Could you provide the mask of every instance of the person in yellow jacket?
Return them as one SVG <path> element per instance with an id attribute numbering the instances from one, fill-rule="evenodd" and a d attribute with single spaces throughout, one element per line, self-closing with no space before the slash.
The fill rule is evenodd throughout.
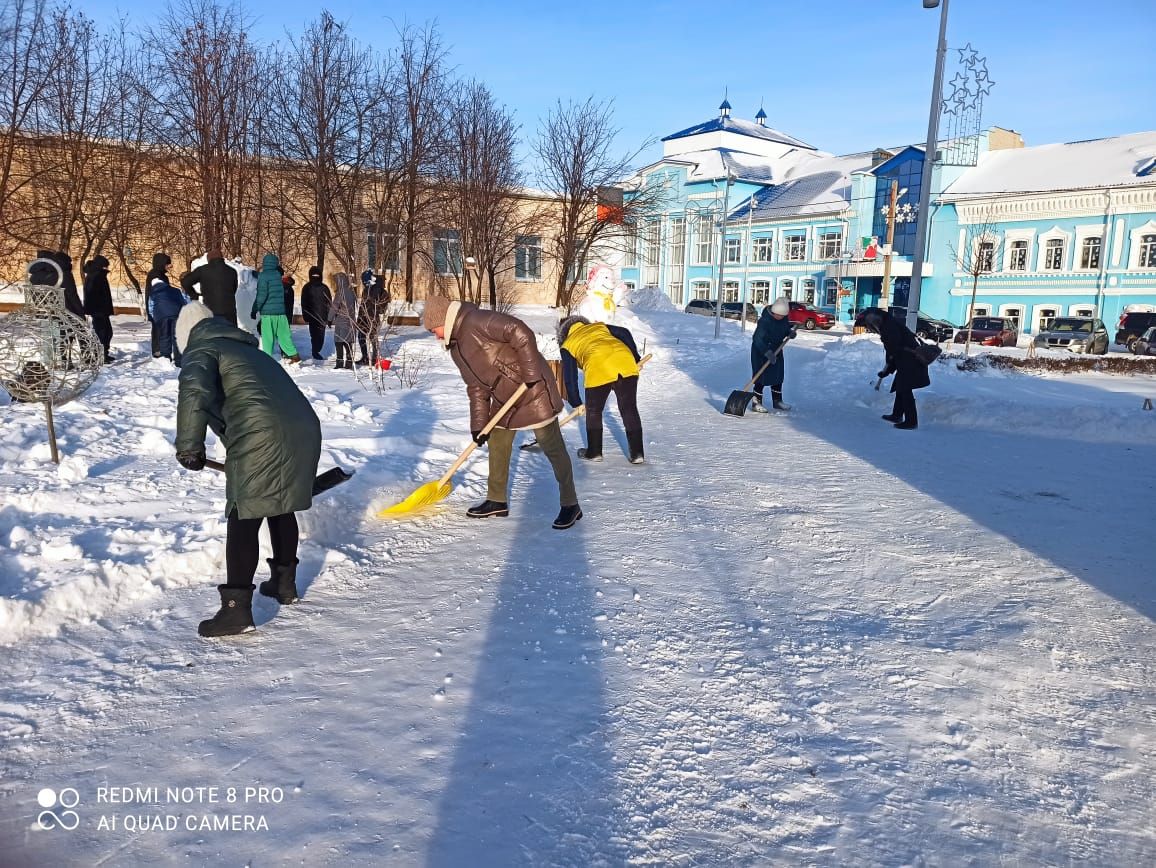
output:
<path id="1" fill-rule="evenodd" d="M 557 335 L 561 353 L 563 380 L 568 403 L 575 409 L 583 404 L 578 382 L 578 369 L 583 370 L 585 378 L 587 446 L 577 451 L 578 457 L 592 461 L 602 461 L 603 431 L 602 414 L 611 391 L 615 394 L 627 439 L 630 463 L 644 464 L 643 434 L 641 421 L 637 406 L 637 390 L 639 378 L 639 355 L 632 334 L 625 328 L 598 322 L 593 323 L 583 316 L 570 316 L 559 323 Z"/>

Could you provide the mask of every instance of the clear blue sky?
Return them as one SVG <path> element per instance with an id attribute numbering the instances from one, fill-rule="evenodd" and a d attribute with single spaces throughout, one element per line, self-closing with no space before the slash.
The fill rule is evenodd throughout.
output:
<path id="1" fill-rule="evenodd" d="M 459 74 L 484 80 L 499 100 L 515 110 L 527 138 L 556 99 L 613 98 L 622 151 L 714 116 L 726 87 L 736 116 L 752 118 L 763 101 L 769 124 L 829 152 L 842 153 L 923 140 L 925 133 L 939 12 L 923 9 L 920 0 L 881 0 L 872 4 L 847 0 L 770 0 L 742 3 L 627 0 L 565 3 L 478 0 L 431 3 L 336 0 L 325 5 L 337 19 L 350 23 L 359 38 L 385 49 L 394 45 L 394 22 L 422 23 L 434 17 Z M 957 48 L 969 42 L 985 56 L 995 85 L 986 105 L 985 122 L 1018 130 L 1030 145 L 1156 129 L 1156 0 L 951 0 L 948 43 Z M 269 41 L 298 30 L 323 7 L 303 0 L 244 0 L 242 6 L 255 20 L 254 36 Z M 126 9 L 132 22 L 147 22 L 150 8 L 121 0 L 72 0 L 75 6 L 100 19 Z M 661 154 L 656 143 L 642 155 L 647 161 Z"/>

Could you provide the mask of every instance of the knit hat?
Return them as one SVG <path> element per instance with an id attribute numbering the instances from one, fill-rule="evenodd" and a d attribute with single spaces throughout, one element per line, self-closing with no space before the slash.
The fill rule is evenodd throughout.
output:
<path id="1" fill-rule="evenodd" d="M 578 324 L 590 324 L 590 320 L 585 317 L 576 315 L 567 317 L 559 322 L 556 333 L 559 345 L 565 342 L 573 325 Z"/>
<path id="2" fill-rule="evenodd" d="M 770 308 L 773 315 L 785 316 L 789 314 L 790 308 L 788 299 L 784 297 L 778 297 Z"/>
<path id="3" fill-rule="evenodd" d="M 185 352 L 191 332 L 196 325 L 202 321 L 212 319 L 214 315 L 211 309 L 199 301 L 191 301 L 182 308 L 176 323 L 175 338 L 178 350 Z"/>
<path id="4" fill-rule="evenodd" d="M 316 266 L 311 266 L 308 272 L 309 278 L 319 280 L 322 278 L 322 271 L 320 267 Z"/>
<path id="5" fill-rule="evenodd" d="M 449 297 L 441 295 L 433 295 L 426 298 L 423 314 L 423 325 L 429 332 L 445 325 L 447 312 L 451 301 Z"/>

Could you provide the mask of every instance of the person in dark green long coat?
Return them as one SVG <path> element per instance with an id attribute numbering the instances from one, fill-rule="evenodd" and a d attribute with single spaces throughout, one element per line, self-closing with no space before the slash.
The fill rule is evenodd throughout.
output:
<path id="1" fill-rule="evenodd" d="M 260 591 L 284 604 L 297 601 L 296 579 L 298 528 L 295 512 L 309 509 L 321 448 L 320 423 L 310 404 L 281 365 L 259 349 L 255 337 L 212 315 L 212 310 L 197 301 L 184 307 L 177 323 L 177 343 L 182 350 L 175 445 L 179 464 L 193 471 L 206 467 L 205 436 L 210 428 L 226 447 L 226 583 L 219 586 L 223 606 L 216 616 L 199 624 L 201 636 L 233 635 L 254 629 L 251 610 L 253 579 L 259 559 L 258 532 L 262 522 L 267 520 L 274 558 L 269 560 L 272 579 L 261 584 Z"/>

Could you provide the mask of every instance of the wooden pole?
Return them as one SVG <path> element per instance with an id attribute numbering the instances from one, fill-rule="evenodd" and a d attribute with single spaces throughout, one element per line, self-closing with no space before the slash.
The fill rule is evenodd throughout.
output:
<path id="1" fill-rule="evenodd" d="M 880 301 L 880 309 L 887 310 L 889 306 L 888 299 L 894 231 L 896 211 L 896 206 L 898 195 L 898 181 L 894 179 L 891 183 L 889 201 L 884 260 L 884 268 Z"/>
<path id="2" fill-rule="evenodd" d="M 53 412 L 51 400 L 45 400 L 45 408 L 51 456 L 54 463 L 59 464 L 60 460 L 55 432 Z"/>

